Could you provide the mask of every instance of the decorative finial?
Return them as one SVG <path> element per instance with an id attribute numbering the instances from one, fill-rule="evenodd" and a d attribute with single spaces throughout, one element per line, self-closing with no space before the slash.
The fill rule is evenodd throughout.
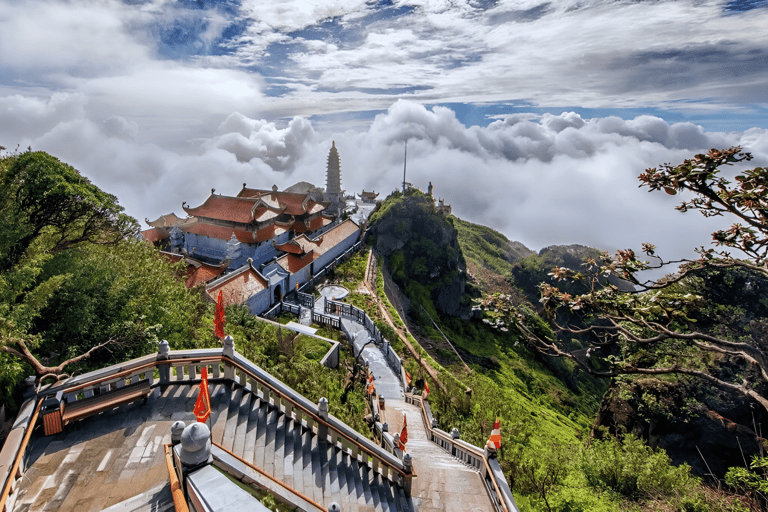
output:
<path id="1" fill-rule="evenodd" d="M 335 147 L 335 141 L 332 141 L 332 147 Z"/>
<path id="2" fill-rule="evenodd" d="M 276 184 L 273 184 L 272 189 L 273 192 L 277 192 L 278 190 L 278 188 Z"/>
<path id="3" fill-rule="evenodd" d="M 211 191 L 212 196 L 215 192 L 215 188 L 212 188 Z"/>

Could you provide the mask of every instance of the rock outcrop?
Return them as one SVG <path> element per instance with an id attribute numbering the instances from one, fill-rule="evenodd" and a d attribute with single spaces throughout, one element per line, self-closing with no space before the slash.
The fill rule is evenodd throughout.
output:
<path id="1" fill-rule="evenodd" d="M 436 309 L 441 313 L 454 316 L 463 313 L 462 298 L 465 292 L 466 278 L 465 264 L 457 239 L 457 235 L 449 217 L 437 212 L 432 198 L 416 192 L 405 197 L 392 195 L 371 218 L 370 233 L 374 239 L 375 251 L 387 259 L 393 280 L 412 298 L 413 293 L 429 292 Z"/>

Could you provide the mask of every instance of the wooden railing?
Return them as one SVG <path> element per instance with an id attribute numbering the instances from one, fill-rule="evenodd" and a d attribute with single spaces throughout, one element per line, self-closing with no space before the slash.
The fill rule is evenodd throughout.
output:
<path id="1" fill-rule="evenodd" d="M 42 402 L 37 397 L 33 397 L 24 403 L 0 453 L 0 478 L 4 481 L 0 497 L 0 512 L 6 512 L 10 507 L 6 506 L 18 480 L 22 477 L 25 470 L 23 466 L 27 447 L 32 431 L 37 420 Z"/>

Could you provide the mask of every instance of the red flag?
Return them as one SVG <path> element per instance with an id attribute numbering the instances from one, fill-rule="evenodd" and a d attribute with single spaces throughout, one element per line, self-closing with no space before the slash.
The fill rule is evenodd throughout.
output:
<path id="1" fill-rule="evenodd" d="M 405 445 L 408 441 L 407 422 L 405 413 L 403 413 L 403 427 L 399 437 L 399 449 L 403 452 L 405 449 Z"/>
<path id="2" fill-rule="evenodd" d="M 222 339 L 225 337 L 224 326 L 226 321 L 225 318 L 225 308 L 224 308 L 222 291 L 219 291 L 218 297 L 216 305 L 214 323 L 214 334 L 217 338 Z"/>
<path id="3" fill-rule="evenodd" d="M 199 422 L 205 423 L 209 417 L 211 413 L 210 397 L 208 387 L 208 381 L 207 368 L 205 365 L 202 369 L 201 374 L 202 381 L 200 385 L 197 399 L 194 408 L 194 414 Z"/>
<path id="4" fill-rule="evenodd" d="M 411 375 L 407 372 L 406 373 L 406 382 L 407 386 L 410 386 L 411 384 L 412 379 Z"/>
<path id="5" fill-rule="evenodd" d="M 427 398 L 430 393 L 428 382 L 425 379 L 424 390 L 422 394 L 422 400 L 428 399 Z"/>
<path id="6" fill-rule="evenodd" d="M 501 446 L 500 421 L 499 417 L 497 418 L 494 424 L 490 437 L 489 442 L 493 443 L 498 451 Z"/>
<path id="7" fill-rule="evenodd" d="M 372 380 L 367 386 L 367 391 L 369 395 L 373 395 L 376 393 L 375 386 L 374 382 Z"/>

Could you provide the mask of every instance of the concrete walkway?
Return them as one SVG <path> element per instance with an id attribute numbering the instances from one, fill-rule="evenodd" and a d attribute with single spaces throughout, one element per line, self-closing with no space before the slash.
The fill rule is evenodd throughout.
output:
<path id="1" fill-rule="evenodd" d="M 400 433 L 403 425 L 403 414 L 407 418 L 408 438 L 406 449 L 413 459 L 414 470 L 417 476 L 413 481 L 411 495 L 415 509 L 419 512 L 486 512 L 493 509 L 479 473 L 461 462 L 450 454 L 428 439 L 424 426 L 420 407 L 396 400 L 387 402 L 384 409 L 380 411 L 383 421 L 387 422 L 391 433 Z"/>
<path id="2" fill-rule="evenodd" d="M 409 440 L 405 448 L 413 459 L 414 469 L 417 476 L 413 481 L 411 495 L 416 512 L 486 512 L 494 509 L 478 471 L 464 464 L 427 438 L 420 408 L 406 403 L 400 381 L 389 366 L 383 354 L 373 342 L 364 326 L 347 318 L 340 318 L 345 332 L 350 333 L 353 340 L 355 354 L 361 353 L 360 357 L 367 362 L 376 380 L 376 394 L 385 396 L 385 406 L 381 413 L 381 421 L 388 423 L 390 433 L 400 433 L 403 425 L 403 414 L 407 419 Z M 315 304 L 316 311 L 324 311 L 325 297 L 321 297 Z"/>

